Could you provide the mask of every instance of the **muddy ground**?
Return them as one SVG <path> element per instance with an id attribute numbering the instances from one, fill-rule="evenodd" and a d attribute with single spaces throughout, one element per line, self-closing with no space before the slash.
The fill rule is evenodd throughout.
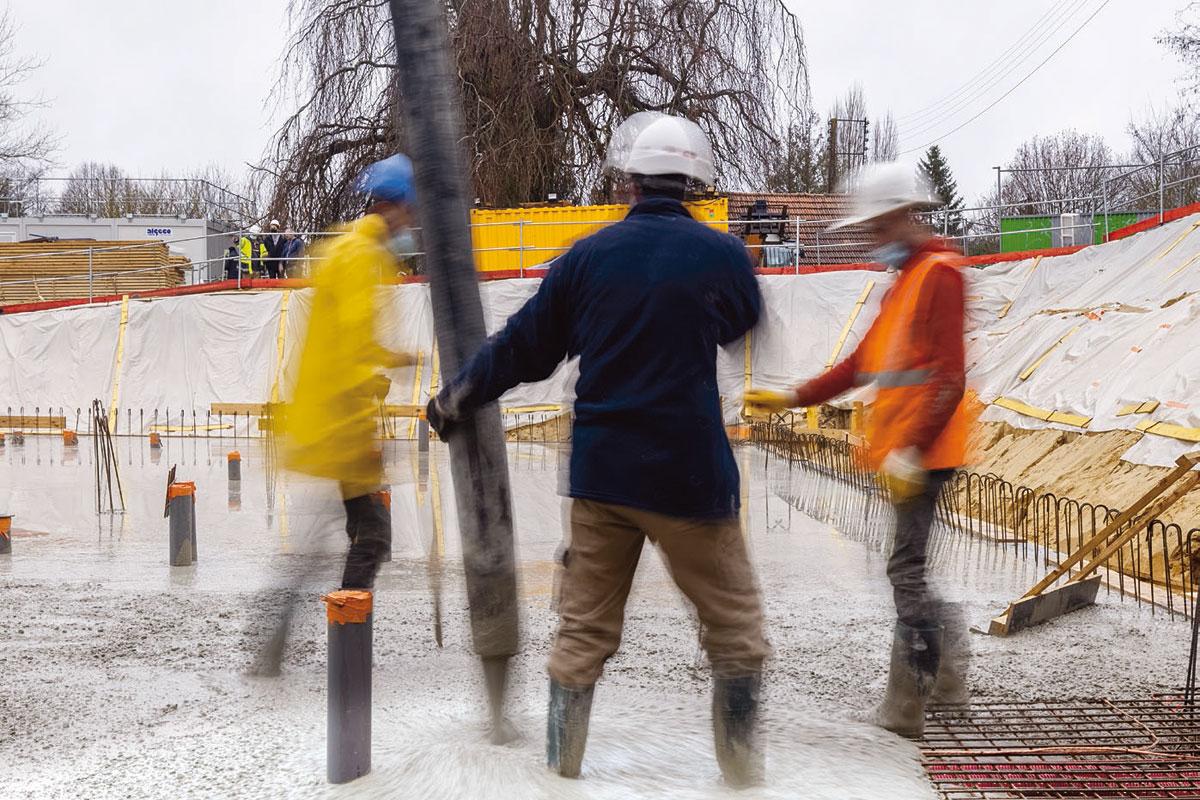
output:
<path id="1" fill-rule="evenodd" d="M 708 734 L 708 679 L 693 620 L 655 555 L 647 547 L 627 614 L 625 643 L 598 686 L 583 781 L 552 778 L 541 765 L 545 715 L 544 664 L 553 629 L 553 557 L 560 540 L 563 503 L 556 493 L 565 453 L 554 445 L 509 445 L 522 575 L 523 651 L 513 661 L 510 713 L 523 738 L 503 748 L 485 742 L 481 682 L 471 651 L 445 450 L 434 444 L 444 530 L 445 647 L 436 648 L 426 557 L 433 534 L 430 491 L 418 497 L 417 455 L 405 442 L 387 453 L 394 501 L 395 555 L 378 582 L 375 624 L 374 772 L 348 787 L 325 784 L 324 615 L 317 597 L 335 585 L 345 544 L 336 492 L 328 485 L 269 477 L 257 442 L 171 439 L 156 463 L 142 439 L 119 442 L 128 513 L 96 516 L 89 448 L 72 455 L 56 439 L 33 437 L 0 455 L 0 510 L 15 514 L 14 554 L 0 559 L 0 759 L 6 766 L 5 798 L 310 797 L 543 798 L 717 797 L 932 798 L 913 745 L 851 719 L 882 692 L 893 612 L 881 554 L 804 515 L 787 502 L 804 477 L 749 447 L 740 448 L 748 535 L 764 592 L 773 656 L 766 687 L 769 784 L 737 795 L 721 788 Z M 970 683 L 977 696 L 992 698 L 1135 696 L 1181 684 L 1186 670 L 1187 625 L 1102 594 L 1101 605 L 1010 639 L 971 636 L 976 653 Z M 946 595 L 965 603 L 972 622 L 980 626 L 1040 576 L 1040 564 L 965 539 L 941 551 L 935 571 Z M 166 469 L 178 462 L 180 478 L 197 481 L 200 562 L 188 568 L 168 567 L 163 498 Z M 277 607 L 281 589 L 302 582 L 303 602 L 279 679 L 250 678 L 243 674 Z M 240 506 L 231 508 L 223 454 L 236 446 L 244 456 Z"/>

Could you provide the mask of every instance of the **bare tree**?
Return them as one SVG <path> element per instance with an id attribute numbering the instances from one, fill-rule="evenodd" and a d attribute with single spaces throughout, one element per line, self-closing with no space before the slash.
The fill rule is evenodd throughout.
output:
<path id="1" fill-rule="evenodd" d="M 484 204 L 508 205 L 544 199 L 549 192 L 580 201 L 601 198 L 609 189 L 599 169 L 611 131 L 628 114 L 642 110 L 658 110 L 694 118 L 712 137 L 725 184 L 762 185 L 793 120 L 799 119 L 809 103 L 804 45 L 799 23 L 782 0 L 450 0 L 448 14 L 466 120 L 466 150 L 476 194 Z M 277 90 L 279 96 L 300 96 L 304 101 L 278 130 L 265 169 L 274 179 L 270 212 L 317 226 L 358 211 L 347 187 L 365 164 L 403 145 L 390 75 L 394 59 L 386 2 L 379 0 L 292 0 L 294 26 Z"/>
<path id="2" fill-rule="evenodd" d="M 253 199 L 227 188 L 232 182 L 227 173 L 214 166 L 202 168 L 182 177 L 165 175 L 149 178 L 133 178 L 117 165 L 87 162 L 75 168 L 66 179 L 49 181 L 46 186 L 57 186 L 57 204 L 51 201 L 44 204 L 44 210 L 68 214 L 93 214 L 100 217 L 116 217 L 132 214 L 218 219 L 247 224 L 256 220 Z"/>
<path id="3" fill-rule="evenodd" d="M 9 175 L 43 165 L 56 147 L 58 141 L 47 130 L 35 124 L 29 125 L 29 114 L 39 105 L 38 101 L 26 98 L 18 93 L 19 86 L 40 63 L 29 57 L 18 55 L 16 49 L 17 29 L 7 9 L 0 13 L 0 170 Z"/>
<path id="4" fill-rule="evenodd" d="M 806 114 L 790 126 L 779 147 L 766 175 L 765 188 L 772 192 L 807 193 L 824 192 L 828 190 L 822 159 L 827 144 L 815 114 Z"/>
<path id="5" fill-rule="evenodd" d="M 1132 144 L 1130 163 L 1147 164 L 1146 168 L 1125 171 L 1110 186 L 1118 190 L 1139 208 L 1156 207 L 1160 168 L 1164 187 L 1164 204 L 1170 208 L 1200 202 L 1200 182 L 1195 165 L 1200 156 L 1200 115 L 1184 102 L 1176 106 L 1162 109 L 1151 106 L 1139 117 L 1132 120 L 1127 128 Z"/>
<path id="6" fill-rule="evenodd" d="M 1188 2 L 1176 15 L 1176 29 L 1158 37 L 1158 41 L 1166 46 L 1177 55 L 1191 71 L 1190 82 L 1190 91 L 1194 93 L 1200 91 L 1200 2 Z"/>
<path id="7" fill-rule="evenodd" d="M 1098 206 L 1104 190 L 1104 180 L 1116 173 L 1110 167 L 1115 161 L 1114 154 L 1102 137 L 1069 129 L 1053 135 L 1034 137 L 1021 144 L 1006 167 L 1013 172 L 1005 172 L 999 200 L 1006 205 L 1004 215 L 1069 213 L 1093 211 Z M 985 199 L 985 205 L 995 205 L 997 199 L 993 190 Z"/>
<path id="8" fill-rule="evenodd" d="M 893 161 L 897 159 L 899 154 L 899 130 L 893 114 L 889 109 L 882 117 L 876 117 L 872 133 L 872 160 L 879 162 Z"/>

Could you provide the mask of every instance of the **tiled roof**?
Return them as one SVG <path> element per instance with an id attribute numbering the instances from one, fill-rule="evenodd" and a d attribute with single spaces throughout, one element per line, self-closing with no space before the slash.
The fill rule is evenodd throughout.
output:
<path id="1" fill-rule="evenodd" d="M 799 219 L 799 240 L 804 252 L 799 262 L 806 265 L 821 264 L 855 263 L 870 261 L 869 252 L 873 248 L 865 231 L 857 226 L 835 231 L 826 230 L 835 221 L 850 215 L 850 197 L 840 194 L 809 194 L 750 192 L 728 192 L 730 220 L 743 220 L 747 218 L 749 210 L 758 199 L 764 201 L 769 212 L 786 216 L 789 221 L 785 227 L 785 240 L 794 241 L 797 227 L 795 220 Z M 733 233 L 742 233 L 742 225 L 730 225 Z"/>

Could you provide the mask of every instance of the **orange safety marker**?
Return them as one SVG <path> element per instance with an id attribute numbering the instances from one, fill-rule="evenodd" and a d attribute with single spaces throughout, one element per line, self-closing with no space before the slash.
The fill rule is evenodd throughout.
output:
<path id="1" fill-rule="evenodd" d="M 76 432 L 72 430 L 62 430 L 62 437 L 64 446 L 78 446 L 78 436 Z"/>
<path id="2" fill-rule="evenodd" d="M 149 435 L 149 441 L 150 447 L 156 449 L 162 446 L 161 438 L 158 432 L 151 431 Z"/>
<path id="3" fill-rule="evenodd" d="M 24 445 L 24 432 L 17 430 L 11 431 L 11 438 L 12 444 L 17 445 Z"/>
<path id="4" fill-rule="evenodd" d="M 0 515 L 0 555 L 11 554 L 11 533 L 12 515 Z"/>
<path id="5" fill-rule="evenodd" d="M 240 482 L 241 478 L 241 457 L 239 452 L 235 450 L 227 453 L 227 477 L 230 482 Z"/>
<path id="6" fill-rule="evenodd" d="M 327 778 L 330 783 L 339 784 L 348 782 L 368 773 L 371 768 L 371 727 L 373 620 L 373 595 L 369 590 L 343 589 L 323 596 L 327 613 Z"/>
<path id="7" fill-rule="evenodd" d="M 193 564 L 197 559 L 195 515 L 195 494 L 196 490 L 194 482 L 174 482 L 169 485 L 167 495 L 169 522 L 169 554 L 171 566 L 187 566 Z"/>
<path id="8" fill-rule="evenodd" d="M 0 434 L 0 447 L 4 446 L 6 441 L 5 438 L 5 434 L 1 433 Z"/>

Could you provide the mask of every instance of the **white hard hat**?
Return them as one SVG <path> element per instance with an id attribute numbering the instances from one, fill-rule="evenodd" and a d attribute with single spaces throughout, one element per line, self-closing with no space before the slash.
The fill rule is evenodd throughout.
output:
<path id="1" fill-rule="evenodd" d="M 250 235 L 257 235 L 261 233 L 261 227 L 257 224 L 251 226 L 248 231 Z"/>
<path id="2" fill-rule="evenodd" d="M 652 175 L 682 174 L 710 185 L 714 183 L 714 161 L 710 143 L 700 127 L 690 120 L 657 112 L 646 111 L 634 114 L 624 121 L 613 134 L 604 166 L 629 174 Z"/>
<path id="3" fill-rule="evenodd" d="M 870 164 L 862 168 L 854 177 L 855 184 L 852 193 L 852 216 L 838 221 L 828 229 L 833 230 L 866 222 L 898 210 L 938 204 L 925 178 L 910 166 L 896 162 Z"/>
<path id="4" fill-rule="evenodd" d="M 270 227 L 278 228 L 281 224 L 278 219 L 271 219 L 269 223 Z"/>

